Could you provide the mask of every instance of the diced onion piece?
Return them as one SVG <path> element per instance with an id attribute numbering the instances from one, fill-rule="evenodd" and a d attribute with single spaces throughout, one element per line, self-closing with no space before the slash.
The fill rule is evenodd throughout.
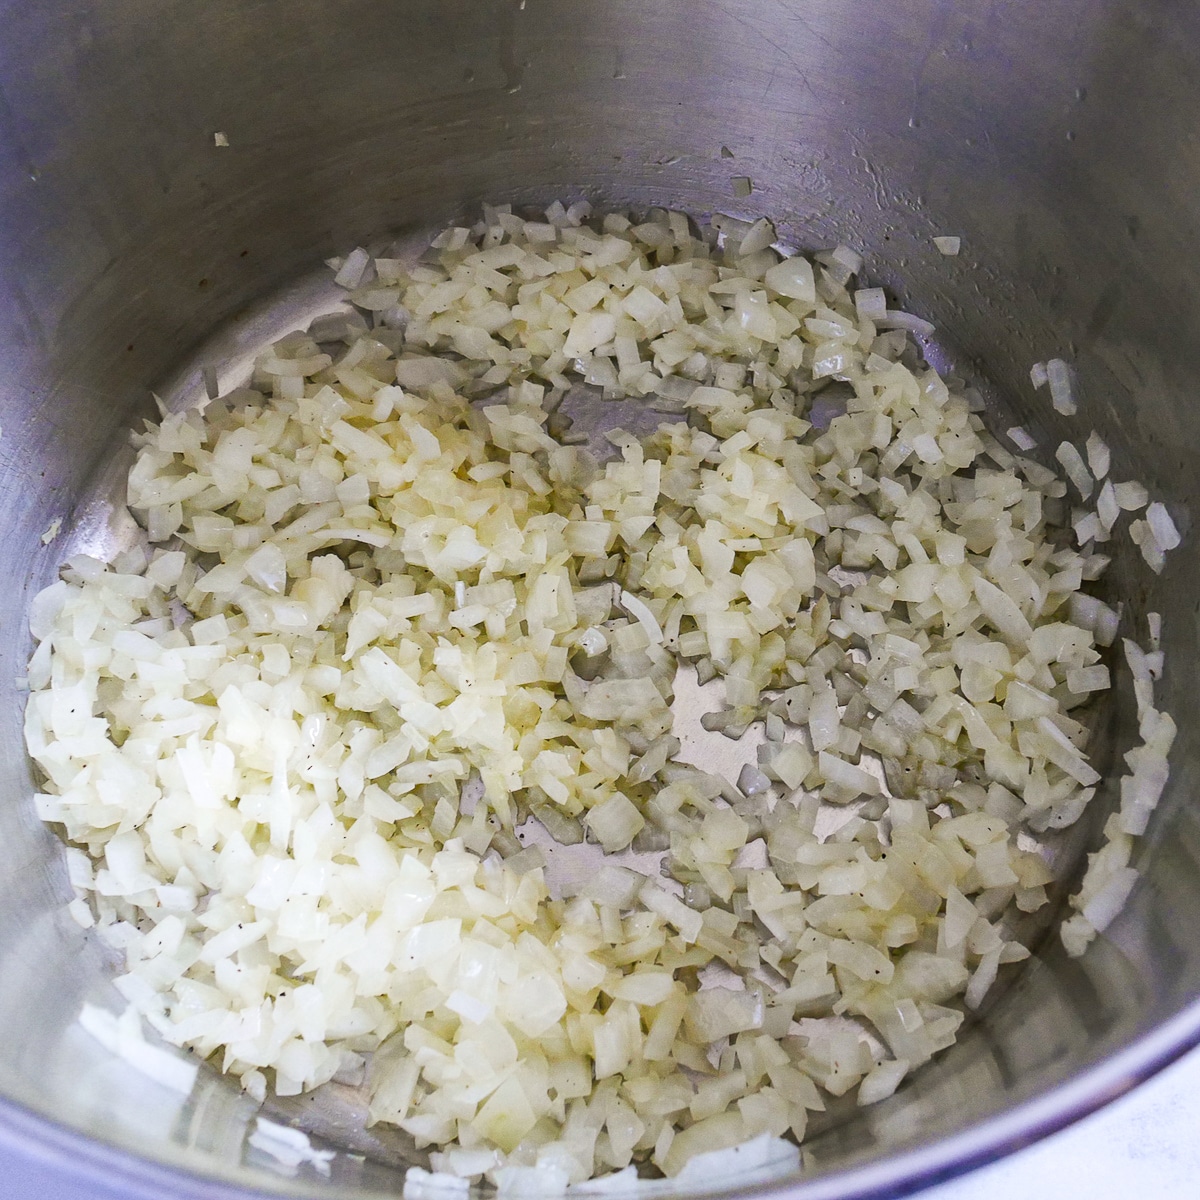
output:
<path id="1" fill-rule="evenodd" d="M 352 251 L 343 261 L 334 278 L 334 282 L 337 286 L 348 289 L 354 289 L 360 287 L 366 275 L 371 263 L 371 257 L 365 249 L 359 247 Z"/>
<path id="2" fill-rule="evenodd" d="M 1062 359 L 1052 358 L 1045 363 L 1046 377 L 1050 389 L 1053 407 L 1062 415 L 1069 416 L 1076 414 L 1077 407 L 1071 370 L 1068 364 Z"/>
<path id="3" fill-rule="evenodd" d="M 586 821 L 588 828 L 608 853 L 614 853 L 629 845 L 645 823 L 637 808 L 624 796 L 618 793 L 589 810 Z"/>
<path id="4" fill-rule="evenodd" d="M 740 243 L 738 249 L 739 254 L 745 257 L 755 254 L 770 247 L 775 240 L 775 230 L 771 222 L 764 218 L 755 222 Z"/>
<path id="5" fill-rule="evenodd" d="M 1087 499 L 1093 490 L 1094 481 L 1082 456 L 1073 444 L 1063 441 L 1056 450 L 1056 456 L 1083 499 Z"/>
<path id="6" fill-rule="evenodd" d="M 1123 511 L 1138 511 L 1146 507 L 1148 500 L 1148 493 L 1143 484 L 1134 481 L 1115 484 L 1114 493 L 1118 504 Z"/>
<path id="7" fill-rule="evenodd" d="M 815 303 L 816 299 L 815 280 L 811 263 L 801 255 L 784 260 L 767 270 L 764 276 L 764 282 L 769 289 L 782 296 L 804 302 Z"/>
<path id="8" fill-rule="evenodd" d="M 931 323 L 910 313 L 900 310 L 888 309 L 885 316 L 875 323 L 882 329 L 902 329 L 921 337 L 930 337 L 936 332 L 936 327 Z"/>
<path id="9" fill-rule="evenodd" d="M 854 298 L 856 311 L 860 319 L 864 320 L 879 321 L 887 316 L 887 307 L 886 296 L 883 288 L 875 287 L 873 288 L 860 288 L 854 292 Z"/>
<path id="10" fill-rule="evenodd" d="M 1094 430 L 1087 439 L 1086 448 L 1088 463 L 1092 473 L 1097 480 L 1103 480 L 1108 474 L 1111 463 L 1111 452 L 1106 444 Z"/>
<path id="11" fill-rule="evenodd" d="M 657 644 L 663 642 L 663 634 L 660 624 L 647 604 L 639 598 L 626 590 L 621 590 L 618 601 L 622 608 L 638 621 L 646 632 L 647 636 L 651 643 Z"/>
<path id="12" fill-rule="evenodd" d="M 1161 550 L 1168 551 L 1177 547 L 1182 539 L 1175 524 L 1165 506 L 1160 502 L 1155 501 L 1149 504 L 1146 513 L 1146 520 L 1156 543 Z"/>
<path id="13" fill-rule="evenodd" d="M 880 1102 L 893 1094 L 910 1069 L 909 1063 L 903 1059 L 894 1059 L 882 1063 L 873 1068 L 863 1079 L 858 1091 L 857 1102 L 859 1106 L 865 1106 Z"/>

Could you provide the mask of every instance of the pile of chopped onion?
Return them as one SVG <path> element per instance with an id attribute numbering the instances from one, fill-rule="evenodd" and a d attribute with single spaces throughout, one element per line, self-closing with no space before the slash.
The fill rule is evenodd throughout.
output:
<path id="1" fill-rule="evenodd" d="M 1145 511 L 1145 518 L 1132 518 L 1127 531 L 1130 539 L 1138 548 L 1144 561 L 1158 575 L 1164 570 L 1166 554 L 1181 544 L 1182 536 L 1165 504 L 1160 501 L 1151 501 L 1146 487 L 1138 481 L 1115 483 L 1107 477 L 1111 463 L 1111 449 L 1093 430 L 1087 438 L 1084 453 L 1070 442 L 1063 441 L 1056 450 L 1056 457 L 1083 502 L 1088 501 L 1095 487 L 1100 486 L 1093 511 L 1080 507 L 1072 509 L 1071 522 L 1079 545 L 1108 542 L 1122 513 Z M 1052 359 L 1044 363 L 1035 363 L 1029 373 L 1035 389 L 1049 384 L 1054 409 L 1064 416 L 1074 416 L 1078 409 L 1072 370 L 1064 360 Z M 1024 452 L 1032 449 L 1038 444 L 1022 427 L 1007 429 L 1008 438 Z"/>
<path id="2" fill-rule="evenodd" d="M 932 327 L 852 282 L 863 260 L 845 246 L 810 258 L 778 254 L 771 225 L 720 218 L 697 231 L 683 214 L 654 210 L 642 221 L 555 205 L 538 221 L 489 207 L 476 227 L 447 229 L 416 267 L 358 250 L 334 265 L 353 306 L 273 345 L 248 386 L 140 433 L 128 500 L 148 537 L 107 564 L 79 555 L 33 605 L 27 746 L 47 778 L 39 814 L 65 829 L 77 916 L 127 957 L 118 987 L 165 1039 L 211 1058 L 256 1097 L 294 1094 L 332 1080 L 367 1088 L 371 1119 L 404 1128 L 444 1174 L 501 1181 L 535 1168 L 571 1184 L 642 1163 L 674 1176 L 699 1153 L 804 1132 L 809 1112 L 856 1088 L 860 1105 L 888 1097 L 907 1073 L 953 1042 L 966 1008 L 979 1007 L 1003 965 L 1027 957 L 1014 922 L 1045 904 L 1052 877 L 1042 836 L 1078 820 L 1099 783 L 1075 709 L 1111 682 L 1100 653 L 1117 635 L 1117 613 L 1082 590 L 1108 560 L 1071 544 L 1063 481 L 994 441 L 964 395 L 924 364 L 911 337 Z M 1128 643 L 1146 745 L 1132 752 L 1122 806 L 1063 936 L 1075 951 L 1108 922 L 1130 888 L 1129 848 L 1161 794 L 1173 724 L 1151 704 L 1161 659 Z M 760 722 L 766 737 L 736 784 L 682 761 L 670 707 L 679 671 L 723 681 L 725 704 L 703 723 L 733 738 Z M 650 437 L 611 431 L 616 457 L 599 464 L 555 406 L 578 380 L 668 414 Z M 535 820 L 561 843 L 663 853 L 661 874 L 606 858 L 573 895 L 550 896 L 541 851 L 518 837 Z M 1090 448 L 1058 457 L 1079 490 L 1103 474 Z M 1171 532 L 1149 512 L 1156 545 Z"/>

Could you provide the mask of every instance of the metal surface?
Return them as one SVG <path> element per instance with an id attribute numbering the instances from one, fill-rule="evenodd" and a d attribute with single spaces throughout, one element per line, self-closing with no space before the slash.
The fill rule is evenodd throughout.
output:
<path id="1" fill-rule="evenodd" d="M 103 955 L 62 912 L 69 891 L 57 843 L 35 818 L 20 729 L 27 598 L 53 575 L 62 543 L 40 541 L 54 517 L 99 536 L 108 517 L 96 500 L 117 468 L 125 428 L 152 411 L 148 389 L 168 382 L 217 329 L 254 345 L 254 303 L 312 275 L 324 257 L 389 231 L 414 233 L 491 201 L 588 197 L 605 206 L 660 204 L 774 217 L 787 240 L 810 248 L 844 240 L 866 251 L 868 273 L 942 328 L 947 358 L 985 381 L 1046 446 L 1096 427 L 1112 447 L 1120 478 L 1142 478 L 1186 528 L 1200 494 L 1200 296 L 1190 268 L 1200 248 L 1200 158 L 1192 145 L 1200 116 L 1200 12 L 1167 0 L 1032 4 L 901 0 L 882 6 L 842 0 L 289 0 L 135 3 L 131 0 L 0 0 L 0 527 L 12 581 L 0 599 L 0 1145 L 58 1197 L 238 1197 L 251 1188 L 315 1195 L 396 1194 L 399 1177 L 384 1148 L 335 1158 L 330 1179 L 303 1168 L 291 1179 L 244 1141 L 254 1106 L 212 1074 L 186 1102 L 159 1093 L 72 1026 L 82 1000 L 110 1001 Z M 1118 923 L 1077 963 L 1047 945 L 957 1046 L 892 1098 L 810 1141 L 804 1178 L 786 1182 L 795 1197 L 888 1196 L 1021 1145 L 1116 1095 L 1200 1038 L 1200 832 L 1192 797 L 1200 763 L 1190 672 L 1173 667 L 1162 692 L 1181 725 L 1170 789 L 1138 854 L 1146 875 Z M 1163 612 L 1169 664 L 1196 662 L 1200 560 L 1185 547 L 1159 580 L 1122 549 L 1108 584 L 1130 615 Z M 1056 353 L 1076 361 L 1084 400 L 1070 427 L 1029 390 L 1028 364 Z M 1106 741 L 1111 766 L 1132 737 L 1132 706 L 1117 706 Z M 962 255 L 943 259 L 930 240 L 938 232 L 962 236 Z M 751 179 L 752 195 L 738 199 L 734 180 Z"/>

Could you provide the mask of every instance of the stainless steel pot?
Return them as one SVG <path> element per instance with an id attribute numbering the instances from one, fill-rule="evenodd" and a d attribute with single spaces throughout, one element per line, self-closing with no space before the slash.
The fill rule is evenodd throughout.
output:
<path id="1" fill-rule="evenodd" d="M 12 1174 L 57 1197 L 235 1197 L 259 1189 L 317 1196 L 395 1194 L 401 1169 L 384 1143 L 359 1143 L 367 1158 L 338 1154 L 329 1179 L 304 1167 L 290 1180 L 245 1142 L 253 1105 L 213 1074 L 181 1105 L 142 1080 L 73 1024 L 84 998 L 106 1002 L 104 955 L 63 913 L 70 894 L 58 843 L 34 815 L 15 684 L 29 649 L 22 609 L 56 569 L 62 543 L 42 543 L 50 521 L 100 521 L 95 487 L 132 421 L 149 413 L 148 392 L 221 326 L 250 338 L 249 306 L 373 234 L 419 230 L 493 199 L 539 202 L 584 195 L 606 206 L 658 204 L 774 217 L 787 238 L 809 248 L 844 240 L 867 251 L 868 271 L 941 326 L 945 360 L 982 379 L 1047 445 L 1095 427 L 1112 446 L 1120 476 L 1142 478 L 1186 527 L 1200 494 L 1200 301 L 1193 267 L 1199 253 L 1200 10 L 1162 0 L 891 0 L 588 0 L 142 0 L 1 0 L 0 18 L 0 536 L 11 562 L 0 610 L 0 1143 Z M 1121 549 L 1109 585 L 1131 616 L 1163 612 L 1170 666 L 1164 693 L 1181 726 L 1169 793 L 1138 853 L 1145 874 L 1121 920 L 1076 963 L 1049 941 L 954 1048 L 891 1100 L 825 1130 L 807 1145 L 805 1174 L 771 1186 L 798 1197 L 888 1196 L 973 1165 L 1051 1131 L 1128 1088 L 1200 1038 L 1200 829 L 1194 804 L 1200 755 L 1193 713 L 1200 564 L 1186 542 L 1159 579 Z M 1070 427 L 1029 389 L 1028 364 L 1056 353 L 1077 362 L 1083 402 Z M 1117 704 L 1103 734 L 1110 766 L 1133 735 L 1131 705 Z M 960 257 L 941 258 L 930 239 L 939 232 L 964 238 Z"/>

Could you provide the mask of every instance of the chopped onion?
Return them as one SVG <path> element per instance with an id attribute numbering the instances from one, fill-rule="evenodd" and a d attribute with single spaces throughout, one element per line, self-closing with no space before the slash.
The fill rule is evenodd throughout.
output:
<path id="1" fill-rule="evenodd" d="M 1077 408 L 1071 369 L 1063 359 L 1054 358 L 1047 361 L 1045 365 L 1046 376 L 1055 410 L 1063 415 L 1070 416 L 1076 414 Z"/>
<path id="2" fill-rule="evenodd" d="M 137 434 L 129 503 L 147 536 L 108 564 L 77 554 L 32 606 L 26 742 L 45 779 L 36 810 L 70 839 L 71 914 L 127 959 L 118 988 L 166 1041 L 215 1059 L 257 1099 L 366 1080 L 369 1115 L 432 1148 L 433 1174 L 410 1170 L 405 1195 L 462 1192 L 469 1178 L 537 1194 L 616 1189 L 634 1163 L 707 1184 L 720 1161 L 751 1171 L 794 1170 L 809 1111 L 857 1086 L 859 1104 L 875 1103 L 953 1039 L 961 1019 L 1027 951 L 1010 938 L 1003 904 L 1036 911 L 1051 880 L 1031 835 L 1079 819 L 1099 782 L 1071 706 L 1111 682 L 1097 649 L 1115 641 L 1120 614 L 1081 590 L 1107 563 L 1054 528 L 1065 483 L 983 431 L 979 394 L 919 364 L 910 335 L 931 337 L 931 323 L 888 307 L 882 288 L 847 288 L 864 263 L 850 248 L 778 259 L 773 225 L 720 216 L 697 236 L 685 214 L 654 209 L 638 218 L 554 203 L 541 215 L 486 205 L 478 223 L 447 228 L 417 265 L 356 250 L 333 266 L 348 303 L 260 355 L 249 387 Z M 1061 931 L 1073 953 L 1113 919 L 1134 881 L 1129 853 L 1164 791 L 1174 724 L 1152 704 L 1163 663 L 1155 625 L 1151 652 L 1127 647 L 1142 742 L 1128 754 L 1119 812 Z M 572 385 L 579 381 L 683 415 L 642 436 L 612 428 L 606 463 L 571 445 Z M 1109 451 L 1093 433 L 1085 456 L 1065 442 L 1057 458 L 1084 497 L 1103 479 L 1096 512 L 1070 514 L 1079 542 L 1104 540 L 1122 509 L 1147 507 L 1144 488 L 1109 480 Z M 671 712 L 675 693 L 710 683 L 723 692 L 698 723 L 730 737 L 729 779 L 692 766 L 696 731 Z M 1130 532 L 1153 565 L 1180 540 L 1166 508 L 1155 502 Z M 251 1139 L 257 1150 L 323 1171 L 326 1153 L 265 1123 Z M 1060 412 L 1071 383 L 1065 362 L 1042 368 Z"/>
<path id="3" fill-rule="evenodd" d="M 1149 504 L 1146 513 L 1146 519 L 1156 543 L 1161 550 L 1166 551 L 1176 548 L 1182 540 L 1177 528 L 1164 505 L 1157 501 Z"/>
<path id="4" fill-rule="evenodd" d="M 876 322 L 879 328 L 888 329 L 902 329 L 921 337 L 930 337 L 936 332 L 936 327 L 931 323 L 912 314 L 899 310 L 888 309 L 885 316 Z"/>
<path id="5" fill-rule="evenodd" d="M 331 1173 L 331 1162 L 337 1156 L 332 1150 L 319 1150 L 312 1147 L 309 1137 L 303 1131 L 271 1121 L 262 1117 L 257 1117 L 254 1131 L 247 1137 L 247 1144 L 267 1154 L 286 1168 L 293 1170 L 304 1163 L 310 1164 L 320 1173 L 327 1176 Z"/>
<path id="6" fill-rule="evenodd" d="M 866 320 L 877 321 L 884 319 L 887 315 L 887 304 L 884 289 L 877 287 L 873 288 L 862 288 L 855 291 L 854 296 L 856 311 L 860 319 Z"/>
<path id="7" fill-rule="evenodd" d="M 1116 484 L 1114 488 L 1115 497 L 1120 508 L 1125 511 L 1138 511 L 1146 507 L 1148 500 L 1148 493 L 1143 485 L 1135 481 Z"/>
<path id="8" fill-rule="evenodd" d="M 748 257 L 770 247 L 776 238 L 774 226 L 764 218 L 754 223 L 739 245 L 738 252 L 742 257 Z"/>
<path id="9" fill-rule="evenodd" d="M 337 286 L 348 289 L 354 289 L 362 286 L 371 264 L 371 257 L 365 249 L 359 247 L 354 250 L 343 260 L 334 277 L 334 282 Z"/>
<path id="10" fill-rule="evenodd" d="M 1090 495 L 1094 486 L 1094 481 L 1079 451 L 1070 442 L 1062 442 L 1056 450 L 1056 457 L 1081 496 L 1085 501 Z"/>
<path id="11" fill-rule="evenodd" d="M 767 287 L 781 296 L 805 302 L 815 303 L 816 299 L 815 281 L 811 263 L 801 255 L 786 259 L 768 269 L 764 276 L 764 281 Z"/>
<path id="12" fill-rule="evenodd" d="M 619 597 L 619 605 L 640 623 L 651 643 L 661 643 L 663 639 L 663 633 L 658 621 L 646 603 L 628 591 L 622 590 Z"/>
<path id="13" fill-rule="evenodd" d="M 1107 476 L 1111 462 L 1111 453 L 1106 443 L 1093 431 L 1087 439 L 1086 447 L 1088 463 L 1095 478 L 1100 481 Z"/>

